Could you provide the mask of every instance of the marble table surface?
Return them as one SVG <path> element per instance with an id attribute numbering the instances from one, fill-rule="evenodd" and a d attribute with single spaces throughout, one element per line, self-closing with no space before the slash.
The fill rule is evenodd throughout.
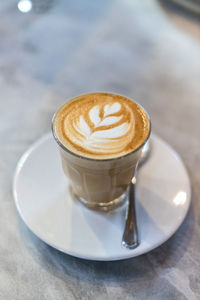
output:
<path id="1" fill-rule="evenodd" d="M 1 0 L 0 6 L 0 196 L 0 299 L 53 299 L 154 299 L 186 299 L 191 300 L 200 299 L 200 75 L 200 17 L 190 15 L 162 1 L 146 0 L 142 1 L 120 0 L 82 1 L 64 0 L 32 1 L 32 11 L 25 13 L 21 12 L 24 8 L 24 3 L 17 4 L 18 0 Z M 186 219 L 174 236 L 161 246 L 147 254 L 123 261 L 107 262 L 95 262 L 79 259 L 63 254 L 47 245 L 30 232 L 17 213 L 12 194 L 12 180 L 17 161 L 30 144 L 50 130 L 50 125 L 53 112 L 67 98 L 89 91 L 110 91 L 126 95 L 135 99 L 146 108 L 152 117 L 153 131 L 172 145 L 182 158 L 187 168 L 191 180 L 192 192 L 192 203 Z"/>

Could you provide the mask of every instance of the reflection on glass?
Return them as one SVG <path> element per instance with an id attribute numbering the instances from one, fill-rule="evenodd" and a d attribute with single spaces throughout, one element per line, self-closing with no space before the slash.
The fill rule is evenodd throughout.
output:
<path id="1" fill-rule="evenodd" d="M 133 184 L 136 184 L 136 177 L 134 176 L 131 181 L 132 181 Z"/>
<path id="2" fill-rule="evenodd" d="M 176 206 L 183 205 L 184 205 L 186 201 L 186 192 L 180 191 L 180 193 L 179 191 L 173 200 L 173 202 Z"/>
<path id="3" fill-rule="evenodd" d="M 30 0 L 20 0 L 18 3 L 18 8 L 21 12 L 26 13 L 30 12 L 32 8 L 32 1 Z"/>

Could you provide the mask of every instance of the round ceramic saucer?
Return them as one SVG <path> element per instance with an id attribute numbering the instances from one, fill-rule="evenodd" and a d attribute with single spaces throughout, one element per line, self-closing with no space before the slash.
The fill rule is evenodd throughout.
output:
<path id="1" fill-rule="evenodd" d="M 126 206 L 109 213 L 99 212 L 87 209 L 78 201 L 73 199 L 70 192 L 68 180 L 63 173 L 58 149 L 52 135 L 47 134 L 31 146 L 27 152 L 23 155 L 18 164 L 14 178 L 13 188 L 15 201 L 18 211 L 23 220 L 33 233 L 49 245 L 68 254 L 78 257 L 93 260 L 118 260 L 137 256 L 147 252 L 160 245 L 168 239 L 174 233 L 184 220 L 190 204 L 190 182 L 185 168 L 181 160 L 174 150 L 165 142 L 155 135 L 151 135 L 152 149 L 150 157 L 138 172 L 137 193 L 137 215 L 140 244 L 136 249 L 130 250 L 123 247 L 121 243 L 125 221 Z"/>

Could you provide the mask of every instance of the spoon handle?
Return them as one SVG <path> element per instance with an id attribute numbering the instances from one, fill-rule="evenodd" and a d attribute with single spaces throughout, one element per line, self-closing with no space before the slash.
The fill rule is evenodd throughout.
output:
<path id="1" fill-rule="evenodd" d="M 136 183 L 132 183 L 131 181 L 130 185 L 129 196 L 129 200 L 128 213 L 125 226 L 124 233 L 122 239 L 122 245 L 127 248 L 129 249 L 133 249 L 137 247 L 139 245 L 138 234 L 137 223 L 136 216 L 135 197 L 135 187 Z"/>

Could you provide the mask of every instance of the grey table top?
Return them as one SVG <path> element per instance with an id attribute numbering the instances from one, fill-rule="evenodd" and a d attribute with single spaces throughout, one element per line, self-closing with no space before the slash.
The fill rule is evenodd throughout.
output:
<path id="1" fill-rule="evenodd" d="M 200 299 L 200 108 L 200 29 L 198 16 L 193 18 L 184 14 L 179 14 L 170 7 L 165 7 L 163 3 L 151 0 L 139 1 L 122 0 L 110 1 L 71 0 L 33 1 L 33 10 L 26 14 L 19 11 L 15 0 L 1 0 L 0 8 L 0 167 L 0 299 L 152 299 Z M 30 144 L 49 130 L 53 112 L 65 99 L 81 93 L 98 90 L 120 93 L 136 99 L 148 110 L 152 118 L 153 131 L 170 143 L 182 158 L 189 172 L 192 188 L 192 202 L 188 215 L 179 230 L 163 245 L 147 254 L 128 260 L 112 262 L 93 262 L 79 259 L 63 254 L 47 245 L 31 233 L 18 215 L 14 203 L 12 193 L 12 180 L 17 161 Z"/>

